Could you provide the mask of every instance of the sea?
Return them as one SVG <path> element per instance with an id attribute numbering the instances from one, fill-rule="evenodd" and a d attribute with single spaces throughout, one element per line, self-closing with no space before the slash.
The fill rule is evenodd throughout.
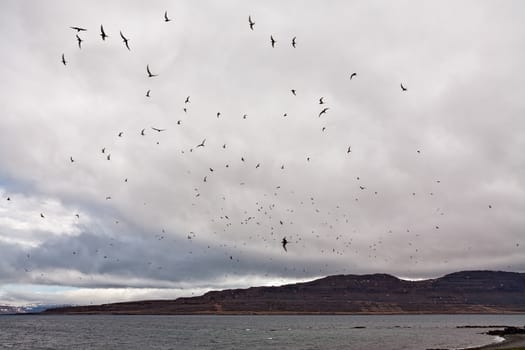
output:
<path id="1" fill-rule="evenodd" d="M 53 315 L 0 315 L 0 349 L 177 349 L 283 349 L 304 349 L 387 350 L 462 349 L 500 341 L 497 337 L 481 334 L 488 329 L 476 328 L 464 328 L 464 326 L 483 326 L 496 325 L 525 326 L 525 315 L 397 315 L 285 316 L 135 316 L 91 315 L 75 316 Z"/>

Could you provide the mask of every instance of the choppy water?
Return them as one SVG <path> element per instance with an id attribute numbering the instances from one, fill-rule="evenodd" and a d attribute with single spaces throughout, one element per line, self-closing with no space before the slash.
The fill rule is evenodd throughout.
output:
<path id="1" fill-rule="evenodd" d="M 479 334 L 483 329 L 457 329 L 463 325 L 489 325 L 500 324 L 521 326 L 525 324 L 525 315 L 428 315 L 354 316 L 39 316 L 29 315 L 25 316 L 0 316 L 0 349 L 251 349 L 300 349 L 391 350 L 398 349 L 459 348 L 485 344 L 494 341 L 494 337 Z"/>

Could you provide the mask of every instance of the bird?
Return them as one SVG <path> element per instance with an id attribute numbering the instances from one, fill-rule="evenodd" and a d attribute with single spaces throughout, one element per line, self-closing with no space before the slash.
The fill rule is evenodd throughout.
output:
<path id="1" fill-rule="evenodd" d="M 256 168 L 256 169 L 260 167 L 260 163 L 258 163 L 255 168 Z"/>
<path id="2" fill-rule="evenodd" d="M 187 96 L 184 103 L 186 103 L 184 104 L 190 103 L 190 96 Z"/>
<path id="3" fill-rule="evenodd" d="M 77 33 L 81 31 L 87 31 L 87 29 L 79 27 L 73 26 L 72 26 L 69 28 L 76 30 L 77 32 Z"/>
<path id="4" fill-rule="evenodd" d="M 152 74 L 149 68 L 149 65 L 147 65 L 147 70 L 146 68 L 148 75 L 148 77 L 155 77 L 158 75 L 156 74 Z"/>
<path id="5" fill-rule="evenodd" d="M 164 21 L 167 22 L 172 21 L 170 20 L 172 19 L 168 18 L 167 11 L 165 11 L 164 17 Z"/>
<path id="6" fill-rule="evenodd" d="M 327 112 L 329 109 L 327 106 L 326 108 L 325 108 L 319 113 L 319 117 Z"/>
<path id="7" fill-rule="evenodd" d="M 350 80 L 352 80 L 357 74 L 358 73 L 354 72 L 350 75 Z"/>
<path id="8" fill-rule="evenodd" d="M 181 125 L 181 120 L 178 120 L 177 123 L 177 125 Z"/>
<path id="9" fill-rule="evenodd" d="M 62 62 L 65 67 L 67 63 L 67 61 L 65 59 L 65 57 L 63 53 L 62 56 L 61 62 Z"/>
<path id="10" fill-rule="evenodd" d="M 491 209 L 492 207 L 492 205 L 488 205 L 488 208 Z"/>
<path id="11" fill-rule="evenodd" d="M 287 237 L 283 237 L 282 241 L 281 242 L 283 248 L 287 253 L 287 249 L 286 246 L 288 243 L 287 239 L 285 238 Z"/>
<path id="12" fill-rule="evenodd" d="M 70 162 L 73 163 L 74 161 L 73 157 L 71 155 L 70 157 Z"/>
<path id="13" fill-rule="evenodd" d="M 110 200 L 111 198 L 111 196 L 106 196 L 105 198 L 106 200 Z"/>
<path id="14" fill-rule="evenodd" d="M 351 153 L 351 146 L 349 146 L 348 145 L 347 154 L 350 153 Z"/>
<path id="15" fill-rule="evenodd" d="M 118 135 L 118 137 L 122 137 L 123 133 L 124 132 L 119 132 Z"/>
<path id="16" fill-rule="evenodd" d="M 142 129 L 141 131 L 141 135 L 144 136 L 145 136 L 145 129 Z"/>
<path id="17" fill-rule="evenodd" d="M 292 94 L 295 96 L 296 96 L 296 90 L 295 89 L 291 89 Z"/>
<path id="18" fill-rule="evenodd" d="M 323 133 L 326 129 L 326 127 L 322 127 L 322 131 Z"/>
<path id="19" fill-rule="evenodd" d="M 111 154 L 108 154 L 106 158 L 107 158 L 108 161 L 111 160 Z"/>
<path id="20" fill-rule="evenodd" d="M 404 84 L 400 83 L 400 88 L 401 86 L 402 91 L 407 91 L 407 88 L 402 85 Z"/>
<path id="21" fill-rule="evenodd" d="M 291 44 L 293 48 L 296 48 L 296 37 L 293 37 Z"/>
<path id="22" fill-rule="evenodd" d="M 129 39 L 128 39 L 123 35 L 121 31 L 120 30 L 120 35 L 123 40 L 123 42 L 124 42 L 127 49 L 130 50 L 129 44 L 128 43 Z"/>
<path id="23" fill-rule="evenodd" d="M 105 38 L 109 37 L 105 32 L 102 24 L 100 27 L 101 34 L 99 35 L 101 36 L 103 41 L 105 41 Z"/>
<path id="24" fill-rule="evenodd" d="M 203 182 L 207 182 L 207 176 L 204 176 L 203 181 Z"/>
<path id="25" fill-rule="evenodd" d="M 152 90 L 147 90 L 147 92 L 145 96 L 148 97 L 150 97 L 150 91 Z"/>
<path id="26" fill-rule="evenodd" d="M 206 139 L 202 139 L 204 140 L 199 144 L 195 147 L 197 148 L 200 147 L 204 147 L 205 145 L 205 143 Z"/>
<path id="27" fill-rule="evenodd" d="M 319 98 L 319 104 L 324 104 L 324 97 L 320 97 L 322 98 Z"/>
<path id="28" fill-rule="evenodd" d="M 248 19 L 249 23 L 250 29 L 253 30 L 253 28 L 255 24 L 256 23 L 252 21 L 251 17 L 250 15 Z"/>
<path id="29" fill-rule="evenodd" d="M 42 218 L 46 218 L 45 217 L 43 213 L 40 213 L 40 217 Z"/>
<path id="30" fill-rule="evenodd" d="M 244 114 L 242 118 L 245 119 L 247 119 L 247 114 Z"/>
<path id="31" fill-rule="evenodd" d="M 165 131 L 167 129 L 160 129 L 153 127 L 152 128 L 153 130 L 159 132 Z"/>
<path id="32" fill-rule="evenodd" d="M 220 112 L 217 112 L 216 117 L 219 118 L 221 114 Z"/>
<path id="33" fill-rule="evenodd" d="M 78 36 L 78 33 L 76 36 L 78 43 L 79 49 L 81 49 L 81 44 L 83 40 Z"/>
<path id="34" fill-rule="evenodd" d="M 105 147 L 101 149 L 101 153 L 103 153 L 104 155 L 106 148 Z"/>
<path id="35" fill-rule="evenodd" d="M 273 37 L 272 35 L 271 38 L 270 36 L 272 48 L 274 48 L 276 41 Z"/>

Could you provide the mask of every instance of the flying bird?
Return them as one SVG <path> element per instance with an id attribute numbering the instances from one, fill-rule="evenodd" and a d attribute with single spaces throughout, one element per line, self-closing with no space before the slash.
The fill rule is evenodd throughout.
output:
<path id="1" fill-rule="evenodd" d="M 288 243 L 287 239 L 285 238 L 287 237 L 283 237 L 282 241 L 281 242 L 283 248 L 287 253 L 287 249 L 286 246 Z"/>
<path id="2" fill-rule="evenodd" d="M 128 43 L 129 39 L 128 39 L 123 35 L 121 31 L 120 30 L 120 35 L 123 40 L 123 42 L 124 42 L 127 49 L 130 50 L 129 44 Z"/>
<path id="3" fill-rule="evenodd" d="M 249 21 L 249 25 L 251 30 L 253 30 L 253 28 L 255 24 L 256 23 L 252 21 L 251 17 L 250 15 L 248 19 Z"/>
<path id="4" fill-rule="evenodd" d="M 145 136 L 145 129 L 142 129 L 141 131 L 141 135 L 144 136 Z"/>
<path id="5" fill-rule="evenodd" d="M 79 49 L 81 49 L 81 44 L 83 40 L 78 36 L 78 33 L 76 36 L 78 43 Z"/>
<path id="6" fill-rule="evenodd" d="M 295 96 L 296 96 L 296 90 L 295 89 L 291 89 L 292 94 Z"/>
<path id="7" fill-rule="evenodd" d="M 147 92 L 145 96 L 148 97 L 150 97 L 150 91 L 152 90 L 147 90 Z"/>
<path id="8" fill-rule="evenodd" d="M 201 143 L 196 146 L 196 148 L 199 147 L 204 147 L 205 145 L 205 143 L 206 139 L 204 139 Z"/>
<path id="9" fill-rule="evenodd" d="M 319 117 L 327 112 L 329 109 L 327 106 L 326 108 L 325 108 L 319 113 Z"/>
<path id="10" fill-rule="evenodd" d="M 44 218 L 46 217 L 42 214 L 44 213 L 40 213 L 40 217 L 43 218 Z"/>
<path id="11" fill-rule="evenodd" d="M 350 75 L 350 80 L 352 80 L 356 75 L 357 77 L 357 73 L 355 72 L 354 72 Z"/>
<path id="12" fill-rule="evenodd" d="M 271 38 L 270 36 L 272 48 L 274 48 L 276 41 L 273 37 L 272 35 Z"/>
<path id="13" fill-rule="evenodd" d="M 351 153 L 351 146 L 349 146 L 348 145 L 347 154 L 350 153 Z"/>
<path id="14" fill-rule="evenodd" d="M 70 157 L 70 162 L 73 163 L 74 161 L 73 157 Z"/>
<path id="15" fill-rule="evenodd" d="M 111 154 L 109 154 L 108 153 L 107 158 L 108 161 L 111 160 Z"/>
<path id="16" fill-rule="evenodd" d="M 219 118 L 221 114 L 220 112 L 217 112 L 216 117 Z"/>
<path id="17" fill-rule="evenodd" d="M 187 96 L 184 103 L 186 103 L 184 104 L 190 103 L 190 96 Z"/>
<path id="18" fill-rule="evenodd" d="M 124 132 L 119 132 L 118 135 L 118 137 L 122 137 L 123 133 Z"/>
<path id="19" fill-rule="evenodd" d="M 293 37 L 292 42 L 291 44 L 293 48 L 296 48 L 296 37 Z"/>
<path id="20" fill-rule="evenodd" d="M 103 41 L 105 41 L 105 38 L 109 37 L 105 32 L 102 24 L 100 27 L 100 32 L 101 30 L 100 36 L 101 36 Z"/>
<path id="21" fill-rule="evenodd" d="M 81 31 L 85 31 L 88 30 L 80 27 L 72 26 L 69 28 L 76 30 L 77 32 L 77 33 Z"/>
<path id="22" fill-rule="evenodd" d="M 319 104 L 324 104 L 324 97 L 320 97 L 322 98 L 319 98 Z"/>
<path id="23" fill-rule="evenodd" d="M 168 18 L 167 11 L 165 11 L 164 17 L 164 21 L 167 22 L 172 21 L 170 20 L 172 19 Z"/>
<path id="24" fill-rule="evenodd" d="M 65 59 L 65 57 L 63 53 L 62 56 L 61 62 L 62 62 L 65 67 L 67 63 L 67 61 Z"/>
<path id="25" fill-rule="evenodd" d="M 403 86 L 402 82 L 400 85 L 400 86 L 402 90 L 403 91 L 407 91 L 407 88 Z"/>
<path id="26" fill-rule="evenodd" d="M 165 131 L 167 129 L 160 129 L 153 127 L 152 128 L 153 130 L 159 132 Z"/>
<path id="27" fill-rule="evenodd" d="M 156 74 L 152 74 L 149 68 L 149 65 L 147 65 L 147 69 L 148 77 L 155 77 L 158 75 Z"/>

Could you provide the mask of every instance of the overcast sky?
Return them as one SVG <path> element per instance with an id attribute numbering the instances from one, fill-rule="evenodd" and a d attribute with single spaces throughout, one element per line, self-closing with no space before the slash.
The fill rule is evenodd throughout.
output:
<path id="1" fill-rule="evenodd" d="M 1 1 L 0 6 L 0 95 L 0 304 L 49 303 L 98 303 L 147 298 L 172 298 L 217 289 L 288 283 L 334 274 L 388 273 L 405 278 L 429 278 L 464 269 L 492 269 L 525 272 L 525 69 L 524 3 L 519 1 L 185 1 Z M 80 27 L 81 49 L 71 25 Z M 101 23 L 109 37 L 103 42 L 99 30 Z M 289 241 L 286 252 L 280 244 L 284 236 Z M 130 40 L 127 50 L 118 31 Z M 148 78 L 146 64 L 157 77 Z M 256 23 L 250 31 L 248 15 Z M 166 9 L 171 22 L 163 21 Z M 277 41 L 272 49 L 270 35 Z"/>

